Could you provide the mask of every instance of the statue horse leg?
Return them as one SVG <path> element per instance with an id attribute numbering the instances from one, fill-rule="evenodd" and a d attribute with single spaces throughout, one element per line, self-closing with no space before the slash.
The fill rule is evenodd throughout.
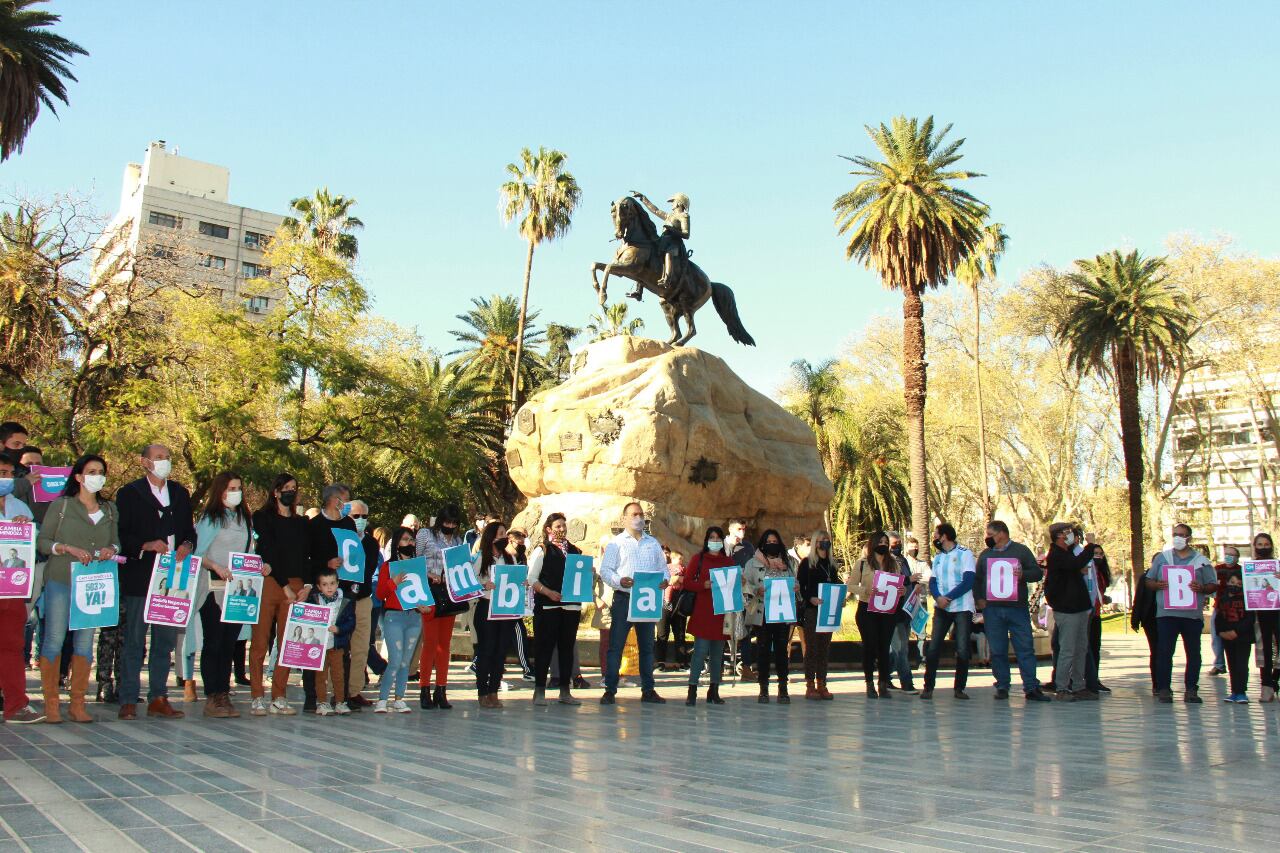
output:
<path id="1" fill-rule="evenodd" d="M 669 345 L 681 345 L 681 331 L 679 323 L 679 313 L 676 307 L 663 300 L 661 303 L 665 317 L 671 331 L 671 336 L 666 343 Z"/>
<path id="2" fill-rule="evenodd" d="M 593 287 L 598 295 L 600 307 L 605 307 L 607 298 L 607 286 L 608 280 L 611 270 L 611 265 L 599 262 L 594 262 L 591 266 L 591 270 L 593 282 Z M 603 270 L 604 274 L 603 281 L 598 280 L 596 273 Z"/>

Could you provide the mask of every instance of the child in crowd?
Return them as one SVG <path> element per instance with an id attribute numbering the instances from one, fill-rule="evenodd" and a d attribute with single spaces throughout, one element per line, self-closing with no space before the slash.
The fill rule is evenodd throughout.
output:
<path id="1" fill-rule="evenodd" d="M 1217 573 L 1220 585 L 1215 604 L 1214 629 L 1222 640 L 1231 688 L 1225 702 L 1243 704 L 1248 702 L 1247 694 L 1250 660 L 1250 652 L 1254 637 L 1255 614 L 1245 609 L 1244 593 L 1241 569 L 1236 563 L 1218 568 Z"/>
<path id="2" fill-rule="evenodd" d="M 326 652 L 324 667 L 315 673 L 315 684 L 318 701 L 315 713 L 319 716 L 350 714 L 350 710 L 346 703 L 344 652 L 348 648 L 355 625 L 355 612 L 350 602 L 345 600 L 339 587 L 336 570 L 327 567 L 317 572 L 315 586 L 308 598 L 308 603 L 332 606 L 337 604 L 337 614 L 329 630 L 333 642 Z M 328 681 L 331 681 L 335 692 L 334 701 L 329 703 Z"/>

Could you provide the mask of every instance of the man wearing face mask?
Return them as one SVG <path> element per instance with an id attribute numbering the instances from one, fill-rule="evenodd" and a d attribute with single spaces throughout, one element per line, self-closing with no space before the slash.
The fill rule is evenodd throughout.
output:
<path id="1" fill-rule="evenodd" d="M 605 691 L 601 699 L 602 706 L 615 704 L 622 655 L 629 631 L 635 629 L 639 654 L 639 665 L 642 688 L 642 702 L 662 704 L 666 701 L 656 692 L 653 672 L 655 660 L 654 649 L 655 623 L 633 623 L 629 621 L 630 592 L 636 572 L 662 572 L 661 589 L 666 590 L 670 579 L 669 568 L 661 547 L 657 540 L 645 532 L 646 520 L 644 509 L 638 502 L 630 502 L 623 508 L 622 519 L 624 530 L 606 544 L 599 568 L 600 579 L 612 592 L 610 641 L 605 672 Z"/>
<path id="2" fill-rule="evenodd" d="M 890 644 L 890 669 L 898 674 L 902 692 L 915 695 L 918 691 L 913 686 L 912 671 L 909 660 L 910 630 L 911 616 L 905 610 L 898 613 L 898 621 Z M 889 535 L 890 552 L 904 575 L 908 577 L 909 583 L 903 588 L 903 598 L 910 594 L 910 585 L 924 584 L 927 580 L 924 574 L 914 569 L 904 554 L 903 539 L 899 533 L 891 531 Z M 900 689 L 889 681 L 888 686 L 893 689 Z"/>
<path id="3" fill-rule="evenodd" d="M 337 570 L 342 564 L 337 540 L 333 534 L 334 529 L 343 529 L 358 534 L 357 525 L 351 515 L 354 504 L 350 503 L 350 489 L 346 484 L 334 483 L 324 487 L 322 491 L 320 512 L 308 521 L 308 546 L 311 576 L 315 578 L 322 569 Z M 318 702 L 329 702 L 329 697 L 317 697 L 315 693 L 315 672 L 308 670 L 303 673 L 304 697 L 304 711 L 314 713 Z M 361 587 L 367 591 L 368 584 L 362 582 Z M 347 593 L 343 590 L 344 600 Z M 367 521 L 367 509 L 364 513 Z M 334 685 L 336 694 L 338 685 Z"/>
<path id="4" fill-rule="evenodd" d="M 124 643 L 119 675 L 119 720 L 136 720 L 136 706 L 140 699 L 140 678 L 143 659 L 147 651 L 147 630 L 150 626 L 148 717 L 179 718 L 185 714 L 171 707 L 167 695 L 167 683 L 171 665 L 171 655 L 184 633 L 172 627 L 146 624 L 144 620 L 145 600 L 155 562 L 159 555 L 173 552 L 179 564 L 195 549 L 196 538 L 189 492 L 180 484 L 169 480 L 172 465 L 168 448 L 160 444 L 149 444 L 140 451 L 139 461 L 145 476 L 122 487 L 116 495 L 122 556 L 127 560 L 119 572 L 124 608 Z"/>
<path id="5" fill-rule="evenodd" d="M 1050 526 L 1048 533 L 1051 544 L 1046 560 L 1045 599 L 1054 611 L 1056 631 L 1059 638 L 1060 652 L 1057 681 L 1058 701 L 1096 700 L 1099 694 L 1087 688 L 1086 669 L 1088 649 L 1088 624 L 1093 605 L 1085 577 L 1093 560 L 1092 548 L 1075 552 L 1076 533 L 1070 524 L 1058 522 Z"/>
<path id="6" fill-rule="evenodd" d="M 1203 701 L 1198 694 L 1198 681 L 1201 662 L 1201 635 L 1203 628 L 1203 611 L 1207 596 L 1217 590 L 1217 577 L 1207 558 L 1190 544 L 1192 533 L 1190 526 L 1182 523 L 1173 526 L 1171 547 L 1155 555 L 1144 582 L 1145 586 L 1156 594 L 1157 649 L 1155 662 L 1156 694 L 1161 703 L 1171 703 L 1173 698 L 1171 689 L 1173 658 L 1177 642 L 1181 638 L 1186 659 L 1184 703 L 1199 704 Z M 1159 593 L 1169 587 L 1162 577 L 1164 566 L 1190 566 L 1194 575 L 1189 589 L 1195 594 L 1196 608 L 1188 610 L 1170 610 L 1165 607 L 1165 596 Z"/>
<path id="7" fill-rule="evenodd" d="M 380 547 L 369 526 L 369 506 L 361 500 L 353 500 L 350 505 L 350 516 L 361 539 L 364 556 L 364 578 L 359 582 L 340 581 L 340 586 L 346 599 L 353 601 L 355 623 L 346 661 L 347 695 L 347 704 L 350 710 L 357 711 L 365 707 L 370 707 L 373 703 L 360 694 L 367 685 L 367 670 L 373 607 L 372 593 L 375 574 L 381 562 Z"/>
<path id="8" fill-rule="evenodd" d="M 954 681 L 954 694 L 957 699 L 968 699 L 966 688 L 971 644 L 972 619 L 974 611 L 974 598 L 972 593 L 975 571 L 974 556 L 970 550 L 957 543 L 955 529 L 951 524 L 943 522 L 935 528 L 934 545 L 938 552 L 935 556 L 928 588 L 935 601 L 931 637 L 926 650 L 926 668 L 921 699 L 932 700 L 942 645 L 949 631 L 954 631 L 956 666 Z"/>
<path id="9" fill-rule="evenodd" d="M 985 550 L 977 557 L 974 587 L 975 604 L 982 611 L 996 689 L 994 698 L 998 701 L 1007 699 L 1011 682 L 1007 646 L 1012 642 L 1019 667 L 1024 695 L 1028 702 L 1050 701 L 1040 688 L 1036 672 L 1036 661 L 1028 605 L 1028 583 L 1040 582 L 1044 573 L 1034 555 L 1026 545 L 1011 540 L 1008 527 L 1003 521 L 994 520 L 986 526 Z M 987 560 L 1004 557 L 1016 560 L 1015 577 L 1019 595 L 1016 601 L 987 601 Z M 1074 545 L 1074 533 L 1069 538 L 1068 546 Z"/>

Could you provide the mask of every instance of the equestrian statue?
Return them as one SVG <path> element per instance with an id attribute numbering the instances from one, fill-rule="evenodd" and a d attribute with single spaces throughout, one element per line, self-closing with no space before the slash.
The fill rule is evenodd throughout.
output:
<path id="1" fill-rule="evenodd" d="M 611 263 L 596 262 L 591 266 L 593 283 L 602 307 L 606 304 L 608 279 L 611 274 L 632 280 L 636 286 L 627 296 L 640 301 L 646 288 L 657 295 L 672 333 L 669 344 L 684 346 L 696 333 L 694 313 L 710 299 L 734 341 L 751 347 L 756 344 L 739 319 L 733 292 L 727 285 L 711 281 L 692 259 L 683 242 L 690 237 L 689 198 L 681 192 L 669 199 L 673 210 L 665 213 L 640 192 L 634 192 L 611 204 L 616 238 L 623 241 Z M 664 222 L 661 235 L 645 208 Z M 688 330 L 682 333 L 680 323 L 682 317 Z M 597 271 L 604 271 L 603 281 L 597 278 Z"/>

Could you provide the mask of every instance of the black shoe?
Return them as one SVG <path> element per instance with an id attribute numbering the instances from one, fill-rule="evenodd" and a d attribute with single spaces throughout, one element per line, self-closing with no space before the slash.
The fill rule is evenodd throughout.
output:
<path id="1" fill-rule="evenodd" d="M 307 713 L 316 713 L 316 703 L 314 699 L 304 701 L 303 711 Z"/>
<path id="2" fill-rule="evenodd" d="M 1173 702 L 1173 696 L 1171 690 L 1158 690 L 1155 695 L 1157 696 L 1159 702 L 1167 704 Z"/>
<path id="3" fill-rule="evenodd" d="M 616 695 L 615 691 L 606 690 L 602 695 L 600 701 L 600 705 L 614 705 L 616 701 L 615 697 Z"/>
<path id="4" fill-rule="evenodd" d="M 424 687 L 420 689 L 420 708 L 424 710 L 433 709 L 436 707 L 435 698 L 429 688 Z"/>
<path id="5" fill-rule="evenodd" d="M 1043 691 L 1038 688 L 1035 690 L 1024 694 L 1024 697 L 1027 702 L 1047 702 L 1052 701 Z"/>
<path id="6" fill-rule="evenodd" d="M 439 709 L 448 710 L 454 707 L 447 701 L 447 692 L 445 686 L 438 686 L 435 688 L 434 699 L 435 704 Z"/>
<path id="7" fill-rule="evenodd" d="M 1198 690 L 1194 689 L 1188 689 L 1184 696 L 1184 703 L 1191 704 L 1202 704 L 1203 702 L 1202 698 L 1198 695 Z"/>
<path id="8" fill-rule="evenodd" d="M 1099 682 L 1089 687 L 1090 690 L 1099 693 L 1110 693 L 1112 692 L 1110 688 L 1100 682 Z"/>
<path id="9" fill-rule="evenodd" d="M 969 700 L 970 697 L 968 695 L 964 690 L 960 689 L 954 689 L 954 698 L 958 700 Z"/>
<path id="10" fill-rule="evenodd" d="M 1220 668 L 1216 666 L 1210 669 L 1209 674 L 1212 676 L 1221 676 L 1226 674 L 1225 668 Z"/>
<path id="11" fill-rule="evenodd" d="M 696 706 L 698 689 L 696 685 L 692 685 L 688 687 L 687 696 L 685 703 L 688 706 Z"/>
<path id="12" fill-rule="evenodd" d="M 1042 684 L 1040 688 L 1042 692 L 1049 693 L 1058 693 L 1058 688 L 1054 682 L 1047 682 L 1049 683 Z"/>
<path id="13" fill-rule="evenodd" d="M 721 705 L 726 704 L 719 694 L 719 685 L 711 685 L 708 690 L 706 698 L 706 703 L 711 704 Z"/>
<path id="14" fill-rule="evenodd" d="M 579 675 L 574 677 L 573 682 L 573 688 L 575 689 L 582 690 L 593 689 L 591 684 L 583 677 Z"/>
<path id="15" fill-rule="evenodd" d="M 890 680 L 891 681 L 881 682 L 880 688 L 882 691 L 886 689 L 891 690 L 898 690 L 902 688 L 900 688 Z"/>
<path id="16" fill-rule="evenodd" d="M 778 689 L 777 704 L 790 704 L 790 699 L 786 683 L 780 683 Z"/>
<path id="17" fill-rule="evenodd" d="M 649 690 L 642 693 L 641 699 L 642 703 L 665 704 L 666 700 L 662 697 L 654 690 Z"/>
<path id="18" fill-rule="evenodd" d="M 915 695 L 921 692 L 913 687 L 915 686 L 908 685 L 901 688 L 900 689 L 904 694 Z"/>
<path id="19" fill-rule="evenodd" d="M 866 682 L 866 694 L 868 698 L 879 698 L 874 684 L 870 682 Z"/>
<path id="20" fill-rule="evenodd" d="M 1007 700 L 1009 696 L 1009 691 L 1006 689 L 996 688 L 993 698 L 998 701 L 1003 700 Z"/>
<path id="21" fill-rule="evenodd" d="M 879 699 L 891 699 L 892 697 L 890 690 L 894 689 L 890 683 L 886 682 L 880 684 L 879 693 Z"/>
<path id="22" fill-rule="evenodd" d="M 925 700 L 932 700 L 933 696 L 933 688 L 926 688 L 920 692 L 920 699 Z"/>
<path id="23" fill-rule="evenodd" d="M 362 712 L 363 706 L 353 700 L 347 700 L 345 703 L 349 711 L 356 713 Z"/>
<path id="24" fill-rule="evenodd" d="M 770 701 L 770 697 L 767 690 L 761 690 L 758 696 L 757 700 L 758 704 L 768 704 Z"/>

